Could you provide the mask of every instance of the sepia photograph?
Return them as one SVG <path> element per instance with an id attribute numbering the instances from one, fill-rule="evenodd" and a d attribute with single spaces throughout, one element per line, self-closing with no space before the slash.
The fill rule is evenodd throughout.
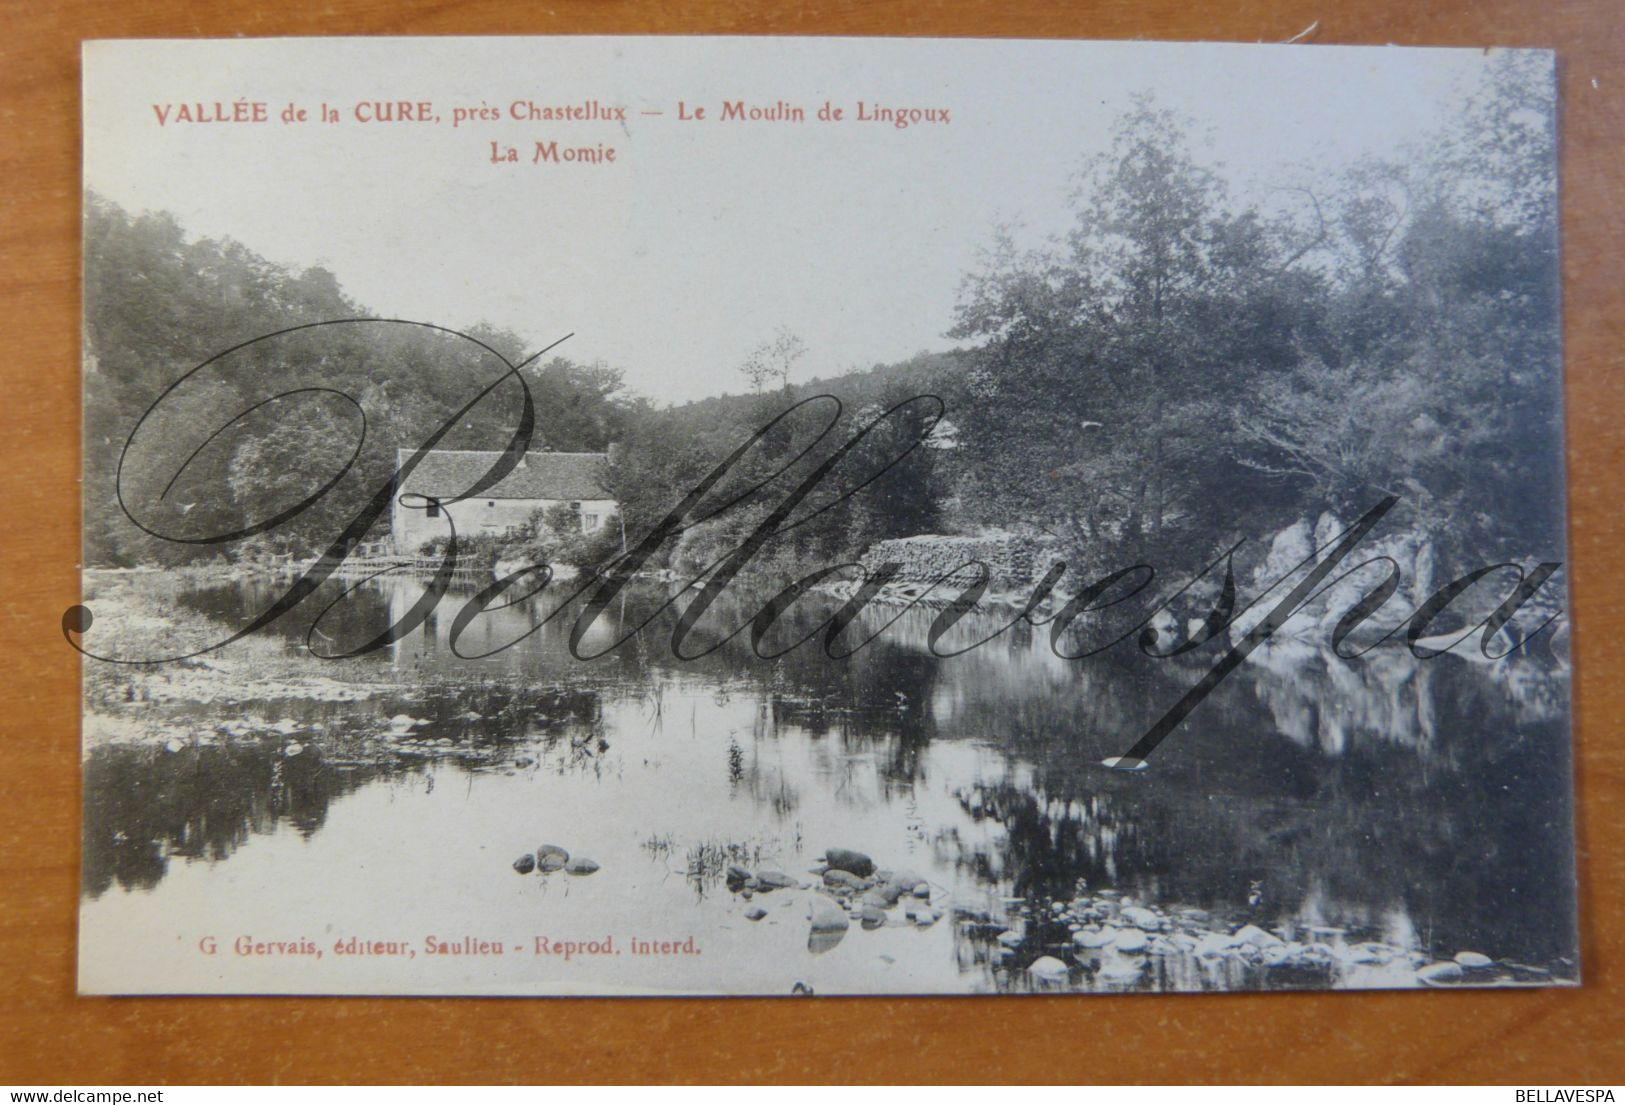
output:
<path id="1" fill-rule="evenodd" d="M 599 996 L 988 995 L 1576 987 L 1582 979 L 1576 904 L 1554 54 L 1541 50 L 912 39 L 552 38 L 100 40 L 84 43 L 82 599 L 61 620 L 82 665 L 83 820 L 77 960 L 80 993 Z"/>

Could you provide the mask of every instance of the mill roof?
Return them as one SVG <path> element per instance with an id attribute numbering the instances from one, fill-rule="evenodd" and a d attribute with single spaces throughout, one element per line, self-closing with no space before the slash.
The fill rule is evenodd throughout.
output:
<path id="1" fill-rule="evenodd" d="M 489 498 L 565 500 L 603 499 L 611 497 L 607 488 L 607 453 L 529 452 L 513 471 L 479 495 Z M 399 491 L 449 498 L 463 494 L 494 465 L 502 454 L 498 451 L 437 450 L 427 455 L 404 481 Z M 398 450 L 398 465 L 410 455 L 410 451 Z"/>

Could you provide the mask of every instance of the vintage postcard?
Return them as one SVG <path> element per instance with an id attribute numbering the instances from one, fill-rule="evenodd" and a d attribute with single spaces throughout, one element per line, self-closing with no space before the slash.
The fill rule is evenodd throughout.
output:
<path id="1" fill-rule="evenodd" d="M 87 42 L 84 51 L 84 600 L 63 615 L 63 644 L 84 654 L 81 990 L 113 994 L 834 995 L 1521 986 L 1577 984 L 1553 56 L 1539 51 L 1008 41 L 590 37 Z"/>

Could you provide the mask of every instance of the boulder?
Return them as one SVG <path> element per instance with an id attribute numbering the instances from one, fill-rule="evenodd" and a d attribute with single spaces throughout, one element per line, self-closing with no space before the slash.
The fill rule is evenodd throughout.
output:
<path id="1" fill-rule="evenodd" d="M 812 932 L 844 932 L 849 928 L 850 922 L 846 913 L 833 901 L 827 897 L 815 893 L 809 897 L 809 917 Z"/>
<path id="2" fill-rule="evenodd" d="M 864 906 L 860 912 L 859 917 L 862 927 L 867 930 L 882 927 L 887 923 L 887 915 L 885 911 L 872 906 Z"/>
<path id="3" fill-rule="evenodd" d="M 1031 963 L 1028 967 L 1028 971 L 1031 976 L 1042 983 L 1057 983 L 1065 981 L 1069 974 L 1069 968 L 1065 962 L 1053 956 L 1042 956 Z"/>
<path id="4" fill-rule="evenodd" d="M 1441 961 L 1430 964 L 1419 969 L 1416 973 L 1416 977 L 1423 982 L 1432 984 L 1453 982 L 1462 979 L 1465 973 L 1463 968 L 1460 964 L 1450 961 Z"/>
<path id="5" fill-rule="evenodd" d="M 1147 963 L 1145 959 L 1116 959 L 1104 964 L 1096 977 L 1099 982 L 1114 985 L 1129 985 L 1139 981 Z"/>
<path id="6" fill-rule="evenodd" d="M 542 844 L 537 851 L 538 863 L 548 856 L 557 856 L 561 861 L 568 862 L 570 854 L 567 850 L 560 846 L 552 844 Z"/>
<path id="7" fill-rule="evenodd" d="M 891 873 L 888 882 L 899 887 L 899 895 L 913 892 L 914 887 L 925 881 L 921 875 L 906 869 L 901 869 Z"/>
<path id="8" fill-rule="evenodd" d="M 1113 945 L 1118 951 L 1131 954 L 1142 952 L 1148 947 L 1150 940 L 1148 934 L 1137 928 L 1126 928 L 1119 931 L 1113 941 Z"/>
<path id="9" fill-rule="evenodd" d="M 570 875 L 581 876 L 589 875 L 599 870 L 599 864 L 589 858 L 578 856 L 568 862 L 565 868 L 565 872 Z"/>
<path id="10" fill-rule="evenodd" d="M 1153 931 L 1160 927 L 1161 919 L 1149 909 L 1137 906 L 1124 906 L 1120 912 L 1120 917 L 1126 923 L 1142 930 Z"/>
<path id="11" fill-rule="evenodd" d="M 798 885 L 798 881 L 784 872 L 773 870 L 758 871 L 755 877 L 758 889 L 765 891 L 795 887 Z"/>
<path id="12" fill-rule="evenodd" d="M 844 870 L 860 877 L 866 877 L 875 873 L 875 865 L 871 858 L 863 853 L 843 848 L 832 848 L 825 851 L 824 859 L 830 869 Z"/>
<path id="13" fill-rule="evenodd" d="M 767 916 L 766 910 L 758 906 L 752 908 L 745 913 L 745 917 L 749 920 L 753 921 L 758 921 Z"/>
<path id="14" fill-rule="evenodd" d="M 726 880 L 731 883 L 743 883 L 753 877 L 752 871 L 737 864 L 729 864 L 726 870 Z"/>
<path id="15" fill-rule="evenodd" d="M 1111 931 L 1094 928 L 1085 928 L 1074 935 L 1073 940 L 1076 945 L 1083 948 L 1102 948 L 1112 943 L 1115 934 Z"/>
<path id="16" fill-rule="evenodd" d="M 871 882 L 848 871 L 832 868 L 823 872 L 823 880 L 825 885 L 835 887 L 844 887 L 854 891 L 864 891 L 870 889 Z"/>
<path id="17" fill-rule="evenodd" d="M 922 881 L 913 886 L 911 893 L 915 898 L 924 899 L 929 899 L 931 892 L 931 887 L 928 882 Z"/>
<path id="18" fill-rule="evenodd" d="M 1473 951 L 1462 951 L 1455 954 L 1454 961 L 1462 967 L 1468 969 L 1485 969 L 1494 965 L 1494 960 L 1485 954 Z"/>
<path id="19" fill-rule="evenodd" d="M 542 873 L 551 873 L 563 869 L 567 862 L 566 858 L 553 852 L 539 854 L 536 863 L 537 870 Z"/>
<path id="20" fill-rule="evenodd" d="M 1274 946 L 1284 943 L 1279 937 L 1262 929 L 1256 925 L 1246 924 L 1229 938 L 1231 946 L 1238 947 L 1245 945 L 1250 945 L 1259 948 Z"/>
<path id="21" fill-rule="evenodd" d="M 528 874 L 535 870 L 536 864 L 535 857 L 528 852 L 519 857 L 512 865 L 515 871 L 522 875 Z"/>
<path id="22" fill-rule="evenodd" d="M 895 904 L 902 896 L 905 891 L 903 886 L 896 882 L 889 881 L 884 884 L 874 888 L 867 893 L 877 894 L 884 898 L 888 907 Z"/>

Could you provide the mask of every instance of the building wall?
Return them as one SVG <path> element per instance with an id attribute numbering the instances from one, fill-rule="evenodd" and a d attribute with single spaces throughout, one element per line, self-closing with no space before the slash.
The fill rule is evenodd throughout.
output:
<path id="1" fill-rule="evenodd" d="M 450 516 L 459 537 L 502 534 L 525 525 L 536 510 L 559 505 L 561 500 L 529 499 L 496 499 L 476 498 L 441 507 L 441 517 L 429 517 L 425 510 L 403 508 L 398 501 L 392 507 L 392 534 L 396 551 L 403 554 L 416 552 L 423 543 L 449 535 L 446 516 Z M 589 532 L 604 525 L 616 508 L 614 500 L 580 500 L 583 530 Z"/>

